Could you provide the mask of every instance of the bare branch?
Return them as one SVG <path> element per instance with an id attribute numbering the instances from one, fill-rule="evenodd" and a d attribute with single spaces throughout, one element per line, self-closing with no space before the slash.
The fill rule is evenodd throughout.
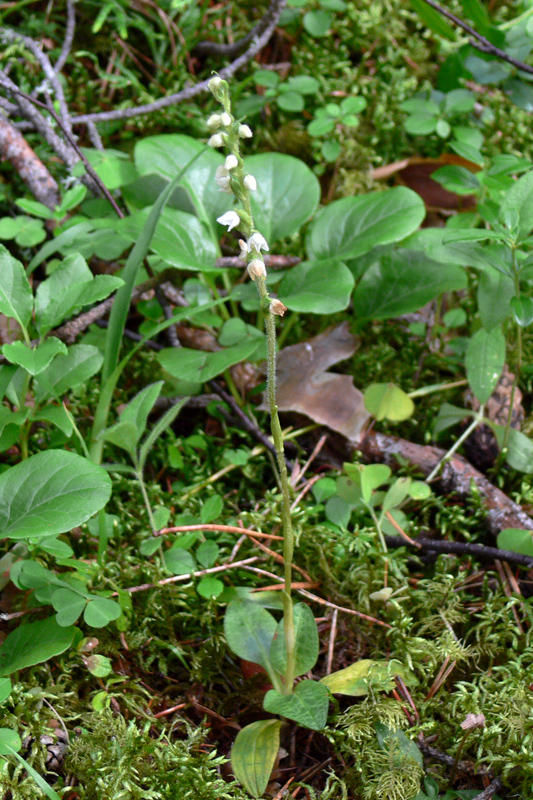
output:
<path id="1" fill-rule="evenodd" d="M 99 112 L 72 117 L 72 123 L 76 125 L 90 121 L 100 122 L 127 119 L 146 114 L 171 106 L 190 99 L 206 91 L 210 78 L 190 87 L 149 104 L 132 108 L 118 109 L 111 111 Z M 267 43 L 277 25 L 281 12 L 286 4 L 286 0 L 273 0 L 271 7 L 271 18 L 267 27 L 261 36 L 255 38 L 247 51 L 228 66 L 219 71 L 220 77 L 227 80 L 250 61 Z"/>
<path id="2" fill-rule="evenodd" d="M 4 88 L 15 99 L 21 115 L 27 120 L 31 121 L 34 127 L 37 131 L 63 161 L 68 167 L 72 167 L 78 159 L 74 151 L 65 144 L 55 131 L 50 124 L 34 106 L 37 105 L 46 108 L 45 104 L 40 103 L 22 92 L 3 70 L 0 70 L 0 87 Z"/>
<path id="3" fill-rule="evenodd" d="M 496 47 L 487 39 L 466 23 L 433 0 L 423 0 L 430 6 L 443 16 L 451 21 L 474 38 L 469 42 L 473 47 L 484 53 L 494 55 L 512 65 L 518 69 L 529 74 L 533 74 L 533 67 L 508 55 L 506 52 Z"/>
<path id="4" fill-rule="evenodd" d="M 26 184 L 36 199 L 52 211 L 60 201 L 58 185 L 19 131 L 10 124 L 4 117 L 0 114 L 0 159 L 5 159 L 12 165 Z"/>
<path id="5" fill-rule="evenodd" d="M 54 73 L 59 74 L 66 62 L 71 50 L 75 29 L 75 4 L 76 0 L 67 0 L 67 21 L 66 25 L 65 36 L 59 57 L 54 66 Z"/>

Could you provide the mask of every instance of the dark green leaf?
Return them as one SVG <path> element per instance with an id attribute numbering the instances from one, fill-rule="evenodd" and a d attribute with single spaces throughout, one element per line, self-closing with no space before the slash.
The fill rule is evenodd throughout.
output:
<path id="1" fill-rule="evenodd" d="M 0 676 L 7 676 L 14 672 L 43 662 L 64 652 L 71 646 L 76 630 L 75 628 L 64 628 L 58 625 L 54 617 L 21 625 L 9 634 L 0 646 Z"/>
<path id="2" fill-rule="evenodd" d="M 40 344 L 33 348 L 20 341 L 13 342 L 12 344 L 4 344 L 2 350 L 3 354 L 10 363 L 16 364 L 22 367 L 33 376 L 37 375 L 45 370 L 58 353 L 68 354 L 67 347 L 62 341 L 55 337 L 50 337 Z"/>
<path id="3" fill-rule="evenodd" d="M 0 313 L 17 320 L 24 328 L 28 323 L 31 317 L 33 306 L 33 297 L 30 285 L 23 267 L 21 263 L 12 257 L 8 250 L 0 244 L 0 273 L 1 277 L 0 286 Z"/>
<path id="4" fill-rule="evenodd" d="M 236 778 L 254 798 L 259 798 L 263 795 L 270 778 L 280 748 L 280 738 L 281 720 L 262 720 L 249 724 L 238 733 L 231 751 L 231 765 Z"/>
<path id="5" fill-rule="evenodd" d="M 237 600 L 229 604 L 226 611 L 224 622 L 225 635 L 229 646 L 235 654 L 244 659 L 261 665 L 271 673 L 272 669 L 270 661 L 270 649 L 277 625 L 273 616 L 265 609 L 250 600 Z"/>
<path id="6" fill-rule="evenodd" d="M 33 539 L 47 537 L 70 530 L 86 521 L 106 504 L 111 494 L 111 481 L 105 470 L 76 454 L 58 450 L 48 450 L 32 456 L 4 472 L 0 476 L 0 536 L 16 539 L 29 537 Z"/>
<path id="7" fill-rule="evenodd" d="M 268 691 L 265 696 L 263 706 L 266 711 L 283 716 L 313 730 L 321 730 L 326 726 L 329 704 L 329 693 L 327 687 L 321 683 L 303 679 L 295 688 L 292 694 L 287 695 L 273 689 Z"/>
<path id="8" fill-rule="evenodd" d="M 314 667 L 318 658 L 319 646 L 318 629 L 311 609 L 305 603 L 296 603 L 294 607 L 295 649 L 295 678 L 308 672 Z M 283 618 L 278 624 L 270 650 L 270 660 L 277 672 L 283 675 L 286 668 L 286 651 L 284 631 L 284 623 Z"/>
<path id="9" fill-rule="evenodd" d="M 504 365 L 506 348 L 504 335 L 500 327 L 496 327 L 489 332 L 484 329 L 479 330 L 470 340 L 468 345 L 465 362 L 467 377 L 470 387 L 481 404 L 485 403 L 492 393 L 499 379 Z"/>
<path id="10" fill-rule="evenodd" d="M 346 309 L 349 303 L 354 284 L 354 277 L 350 270 L 341 262 L 335 259 L 325 259 L 321 261 L 307 261 L 299 264 L 288 272 L 279 285 L 278 294 L 287 308 L 302 313 L 329 314 Z"/>

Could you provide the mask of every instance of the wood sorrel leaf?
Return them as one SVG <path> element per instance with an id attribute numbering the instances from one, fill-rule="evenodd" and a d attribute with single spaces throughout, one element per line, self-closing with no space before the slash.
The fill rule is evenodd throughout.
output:
<path id="1" fill-rule="evenodd" d="M 365 390 L 364 394 L 365 408 L 379 421 L 385 419 L 393 421 L 401 421 L 409 418 L 414 413 L 414 404 L 410 397 L 399 387 L 391 383 L 383 383 L 381 384 L 372 384 Z"/>
<path id="2" fill-rule="evenodd" d="M 327 687 L 322 683 L 309 680 L 304 680 L 297 684 L 292 694 L 287 695 L 275 690 L 269 690 L 265 696 L 263 705 L 265 710 L 285 717 L 313 730 L 321 730 L 326 726 L 329 703 L 329 693 Z"/>
<path id="3" fill-rule="evenodd" d="M 505 362 L 505 339 L 501 327 L 496 327 L 489 332 L 481 328 L 469 341 L 465 359 L 466 372 L 469 385 L 479 402 L 483 404 L 488 400 L 498 381 Z"/>
<path id="4" fill-rule="evenodd" d="M 497 546 L 502 549 L 522 554 L 533 557 L 533 531 L 521 529 L 507 528 L 500 531 L 497 538 Z"/>
<path id="5" fill-rule="evenodd" d="M 279 751 L 281 721 L 269 719 L 257 721 L 245 727 L 238 733 L 231 751 L 231 764 L 235 776 L 253 797 L 258 798 L 262 796 L 266 788 Z"/>

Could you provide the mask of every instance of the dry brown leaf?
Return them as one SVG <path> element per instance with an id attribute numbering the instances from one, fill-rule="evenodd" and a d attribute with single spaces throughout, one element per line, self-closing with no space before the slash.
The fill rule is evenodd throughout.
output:
<path id="1" fill-rule="evenodd" d="M 343 323 L 305 342 L 282 349 L 278 355 L 277 376 L 277 404 L 280 411 L 293 411 L 306 415 L 316 422 L 340 433 L 354 442 L 358 442 L 363 428 L 369 417 L 364 405 L 363 395 L 354 385 L 352 376 L 327 373 L 327 368 L 352 356 L 357 347 L 357 338 L 350 333 L 348 323 Z M 261 408 L 267 409 L 267 402 L 265 394 Z"/>

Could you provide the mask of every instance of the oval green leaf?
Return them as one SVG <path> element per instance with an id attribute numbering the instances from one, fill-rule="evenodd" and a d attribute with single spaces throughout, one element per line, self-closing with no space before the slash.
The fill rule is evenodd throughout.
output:
<path id="1" fill-rule="evenodd" d="M 504 365 L 506 348 L 505 340 L 501 327 L 496 327 L 489 332 L 481 328 L 469 341 L 465 359 L 466 373 L 470 387 L 481 404 L 485 403 L 489 398 L 498 382 Z"/>
<path id="2" fill-rule="evenodd" d="M 309 680 L 304 680 L 297 684 L 292 694 L 287 695 L 273 689 L 268 691 L 264 699 L 264 709 L 269 712 L 281 715 L 313 730 L 321 730 L 326 726 L 329 704 L 329 693 L 327 687 L 322 683 Z"/>
<path id="3" fill-rule="evenodd" d="M 364 391 L 364 400 L 366 409 L 379 421 L 386 419 L 393 421 L 402 421 L 409 418 L 414 413 L 414 404 L 411 398 L 399 387 L 391 383 L 380 383 L 378 384 L 372 384 Z"/>
<path id="4" fill-rule="evenodd" d="M 252 208 L 257 228 L 266 239 L 270 246 L 280 239 L 289 236 L 298 231 L 302 224 L 316 211 L 320 198 L 320 185 L 318 179 L 305 163 L 294 157 L 278 153 L 265 153 L 249 157 L 245 161 L 245 169 L 257 179 L 257 189 L 252 195 Z"/>
<path id="5" fill-rule="evenodd" d="M 320 261 L 309 261 L 299 264 L 288 272 L 279 285 L 278 294 L 283 303 L 291 310 L 303 313 L 328 314 L 347 309 L 354 284 L 354 277 L 350 270 L 341 262 L 335 259 L 327 259 Z"/>
<path id="6" fill-rule="evenodd" d="M 497 547 L 505 550 L 522 554 L 533 557 L 533 531 L 521 529 L 507 528 L 500 531 L 497 538 Z"/>
<path id="7" fill-rule="evenodd" d="M 225 635 L 229 646 L 237 656 L 262 666 L 266 669 L 272 671 L 270 659 L 270 649 L 277 625 L 276 619 L 265 609 L 250 600 L 237 600 L 229 604 L 226 611 L 224 622 Z"/>
<path id="8" fill-rule="evenodd" d="M 72 644 L 76 630 L 74 627 L 66 628 L 58 625 L 54 617 L 21 625 L 9 634 L 0 646 L 0 676 L 4 677 L 14 672 L 43 662 L 66 651 Z"/>
<path id="9" fill-rule="evenodd" d="M 305 603 L 297 603 L 294 607 L 295 651 L 295 677 L 305 674 L 315 666 L 319 652 L 319 641 L 317 625 L 311 610 Z M 270 659 L 273 666 L 280 674 L 284 674 L 287 662 L 283 618 L 278 624 L 270 649 Z"/>
<path id="10" fill-rule="evenodd" d="M 368 252 L 377 246 L 399 241 L 415 231 L 423 220 L 426 212 L 422 199 L 413 191 L 404 187 L 397 187 L 388 191 L 362 196 L 345 198 L 334 202 L 325 207 L 312 223 L 306 241 L 309 258 L 317 260 L 330 257 L 343 258 L 354 258 Z"/>
<path id="11" fill-rule="evenodd" d="M 281 720 L 260 720 L 245 727 L 237 734 L 231 753 L 231 765 L 236 778 L 255 799 L 262 796 L 268 783 L 279 751 Z"/>
<path id="12" fill-rule="evenodd" d="M 111 494 L 111 481 L 105 469 L 76 454 L 58 450 L 49 450 L 34 455 L 0 475 L 0 536 L 15 539 L 48 537 L 68 531 L 84 522 L 105 506 Z"/>

